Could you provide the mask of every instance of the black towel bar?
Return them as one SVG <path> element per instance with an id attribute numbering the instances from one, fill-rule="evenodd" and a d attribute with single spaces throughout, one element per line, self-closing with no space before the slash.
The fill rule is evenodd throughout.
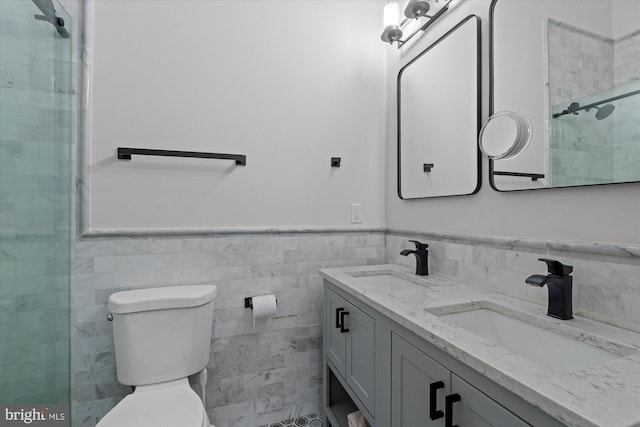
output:
<path id="1" fill-rule="evenodd" d="M 246 165 L 246 155 L 234 154 L 212 153 L 204 152 L 182 151 L 170 150 L 148 149 L 124 147 L 118 147 L 117 152 L 117 158 L 121 160 L 131 160 L 131 155 L 161 156 L 176 157 L 199 158 L 231 160 L 235 161 L 236 165 Z"/>
<path id="2" fill-rule="evenodd" d="M 508 172 L 494 171 L 493 174 L 495 176 L 507 176 L 522 177 L 531 178 L 532 181 L 536 181 L 539 179 L 545 178 L 545 174 L 528 173 L 512 172 Z"/>

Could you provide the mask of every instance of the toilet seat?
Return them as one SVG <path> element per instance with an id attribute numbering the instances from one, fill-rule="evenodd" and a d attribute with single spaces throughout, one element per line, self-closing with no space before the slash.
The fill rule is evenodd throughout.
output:
<path id="1" fill-rule="evenodd" d="M 209 421 L 202 402 L 198 396 L 191 388 L 187 379 L 183 379 L 162 383 L 137 387 L 134 393 L 128 395 L 101 419 L 96 427 L 144 427 L 148 426 L 159 427 L 209 427 Z"/>

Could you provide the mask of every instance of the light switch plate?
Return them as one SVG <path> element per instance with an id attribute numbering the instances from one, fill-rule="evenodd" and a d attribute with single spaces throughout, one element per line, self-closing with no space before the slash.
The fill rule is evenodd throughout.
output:
<path id="1" fill-rule="evenodd" d="M 361 224 L 362 222 L 362 204 L 360 203 L 352 203 L 351 206 L 351 223 L 354 224 Z"/>

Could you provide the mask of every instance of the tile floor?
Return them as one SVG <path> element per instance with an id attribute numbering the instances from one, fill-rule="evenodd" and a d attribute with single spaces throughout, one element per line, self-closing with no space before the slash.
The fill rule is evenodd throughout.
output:
<path id="1" fill-rule="evenodd" d="M 323 418 L 321 414 L 317 413 L 318 414 L 313 414 L 288 420 L 270 424 L 262 427 L 323 427 Z"/>

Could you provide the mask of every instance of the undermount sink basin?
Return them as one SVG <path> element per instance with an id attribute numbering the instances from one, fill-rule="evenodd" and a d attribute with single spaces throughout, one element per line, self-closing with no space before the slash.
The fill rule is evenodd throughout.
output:
<path id="1" fill-rule="evenodd" d="M 598 339 L 586 334 L 582 334 L 576 330 L 575 338 L 520 320 L 487 307 L 481 307 L 470 310 L 439 315 L 441 319 L 460 327 L 544 367 L 560 372 L 572 372 L 624 356 L 624 351 L 618 354 L 581 341 L 586 340 L 596 343 Z"/>

